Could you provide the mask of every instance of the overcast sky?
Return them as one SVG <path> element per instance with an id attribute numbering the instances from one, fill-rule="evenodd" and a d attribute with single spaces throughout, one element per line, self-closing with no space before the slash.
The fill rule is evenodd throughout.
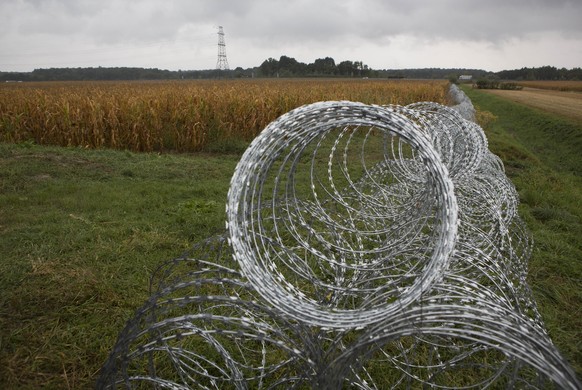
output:
<path id="1" fill-rule="evenodd" d="M 455 68 L 478 68 L 492 71 L 548 65 L 570 68 L 582 66 L 582 0 L 135 0 L 0 0 L 0 71 L 30 71 L 36 68 L 61 67 L 119 66 L 157 68 L 174 70 L 211 69 L 216 67 L 217 59 L 218 25 L 224 28 L 227 58 L 230 68 L 259 66 L 266 58 L 286 55 L 306 63 L 329 55 L 338 63 L 344 60 L 361 61 L 375 69 L 422 68 L 428 67 Z"/>

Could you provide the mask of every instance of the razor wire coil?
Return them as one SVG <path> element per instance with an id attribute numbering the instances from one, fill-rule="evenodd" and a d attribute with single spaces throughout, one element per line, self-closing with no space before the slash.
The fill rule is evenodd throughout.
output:
<path id="1" fill-rule="evenodd" d="M 498 157 L 489 152 L 484 130 L 449 107 L 426 102 L 403 106 L 375 106 L 343 101 L 317 103 L 297 108 L 274 121 L 251 143 L 235 170 L 228 193 L 226 233 L 200 243 L 191 252 L 162 266 L 152 279 L 152 296 L 124 329 L 102 371 L 97 387 L 110 388 L 149 384 L 165 388 L 341 388 L 345 386 L 362 389 L 414 387 L 420 385 L 447 389 L 488 387 L 579 388 L 580 383 L 547 334 L 525 278 L 532 245 L 527 229 L 517 213 L 518 196 Z"/>

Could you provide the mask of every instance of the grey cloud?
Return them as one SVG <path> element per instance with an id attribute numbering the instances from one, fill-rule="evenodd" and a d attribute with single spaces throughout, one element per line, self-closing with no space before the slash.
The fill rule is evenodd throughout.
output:
<path id="1" fill-rule="evenodd" d="M 489 0 L 485 1 L 453 0 L 317 0 L 49 0 L 1 0 L 0 5 L 0 52 L 16 53 L 23 48 L 32 51 L 46 43 L 66 49 L 78 42 L 87 47 L 105 48 L 112 46 L 149 45 L 159 41 L 170 42 L 186 31 L 207 31 L 212 46 L 214 26 L 224 26 L 228 46 L 235 42 L 239 49 L 256 52 L 294 55 L 287 49 L 292 48 L 315 52 L 319 55 L 336 52 L 357 52 L 359 46 L 372 45 L 386 47 L 400 36 L 414 36 L 417 42 L 429 44 L 445 41 L 471 41 L 495 47 L 504 45 L 508 42 L 551 34 L 569 39 L 582 39 L 582 0 Z M 198 51 L 200 43 L 197 37 L 191 36 L 192 46 Z"/>
<path id="2" fill-rule="evenodd" d="M 488 42 L 498 44 L 513 38 L 520 39 L 534 33 L 561 32 L 566 36 L 582 37 L 582 1 L 509 0 L 465 1 L 458 0 L 438 1 L 403 0 L 389 2 L 378 0 L 364 2 L 358 1 L 273 1 L 257 0 L 245 2 L 238 12 L 227 12 L 228 8 L 205 8 L 203 14 L 217 20 L 222 18 L 227 33 L 235 34 L 239 38 L 271 46 L 294 43 L 316 42 L 325 43 L 341 42 L 347 36 L 358 39 L 384 41 L 399 35 L 412 35 L 425 40 L 439 40 L 444 39 Z"/>
<path id="3" fill-rule="evenodd" d="M 149 40 L 153 37 L 170 38 L 180 26 L 189 23 L 223 24 L 227 32 L 236 32 L 238 37 L 273 43 L 310 40 L 331 41 L 348 35 L 369 39 L 380 39 L 396 35 L 415 35 L 421 37 L 496 41 L 542 31 L 562 31 L 566 34 L 580 36 L 582 28 L 582 1 L 564 0 L 493 0 L 481 1 L 449 0 L 445 1 L 409 0 L 384 1 L 326 0 L 319 1 L 303 0 L 290 1 L 276 0 L 234 1 L 230 0 L 194 1 L 183 0 L 169 1 L 146 0 L 142 1 L 70 0 L 25 0 L 40 14 L 22 17 L 26 21 L 22 28 L 43 29 L 55 33 L 62 33 L 66 29 L 88 34 L 97 41 L 111 41 L 115 39 Z M 83 29 L 76 20 L 84 24 Z"/>

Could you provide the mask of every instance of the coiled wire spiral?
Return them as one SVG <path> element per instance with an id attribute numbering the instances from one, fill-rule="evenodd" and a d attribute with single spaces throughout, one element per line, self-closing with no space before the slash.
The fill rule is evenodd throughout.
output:
<path id="1" fill-rule="evenodd" d="M 152 280 L 152 296 L 123 330 L 97 384 L 100 388 L 131 387 L 149 383 L 164 388 L 340 388 L 348 386 L 365 389 L 429 386 L 440 388 L 526 387 L 533 388 L 580 388 L 577 377 L 550 341 L 525 280 L 532 242 L 517 212 L 518 197 L 498 158 L 489 152 L 483 130 L 447 107 L 434 103 L 419 103 L 406 106 L 374 106 L 350 102 L 322 102 L 300 107 L 276 119 L 253 141 L 241 159 L 232 178 L 227 203 L 227 232 L 199 244 L 189 253 L 162 266 Z"/>

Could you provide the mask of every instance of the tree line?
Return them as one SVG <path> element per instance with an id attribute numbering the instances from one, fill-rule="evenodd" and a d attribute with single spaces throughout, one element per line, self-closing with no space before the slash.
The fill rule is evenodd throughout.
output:
<path id="1" fill-rule="evenodd" d="M 0 81 L 81 81 L 104 80 L 157 80 L 190 79 L 245 78 L 261 77 L 265 78 L 280 77 L 284 78 L 295 77 L 332 77 L 355 78 L 398 78 L 421 79 L 454 79 L 462 75 L 472 75 L 474 80 L 480 78 L 514 80 L 582 80 L 582 68 L 574 68 L 569 70 L 564 68 L 560 69 L 550 66 L 545 66 L 537 68 L 525 68 L 514 70 L 506 70 L 496 73 L 478 69 L 425 68 L 415 69 L 373 69 L 361 61 L 344 60 L 338 63 L 331 57 L 318 58 L 312 63 L 299 62 L 294 58 L 283 55 L 279 59 L 269 58 L 264 61 L 258 66 L 245 69 L 240 67 L 230 70 L 209 69 L 205 70 L 183 70 L 173 71 L 154 68 L 120 67 L 58 68 L 36 69 L 31 72 L 0 72 Z"/>
<path id="2" fill-rule="evenodd" d="M 284 55 L 278 60 L 271 58 L 265 60 L 259 67 L 260 75 L 264 77 L 304 77 L 317 76 L 365 77 L 377 77 L 376 71 L 372 70 L 369 66 L 360 61 L 352 61 L 350 60 L 342 61 L 338 65 L 332 57 L 318 58 L 312 63 L 307 64 L 300 62 L 293 58 Z"/>
<path id="3" fill-rule="evenodd" d="M 582 68 L 578 67 L 570 69 L 562 68 L 559 69 L 552 66 L 541 66 L 543 67 L 531 68 L 524 67 L 524 68 L 513 70 L 504 70 L 496 73 L 500 79 L 507 80 L 518 80 L 516 81 L 527 80 L 582 80 Z"/>

